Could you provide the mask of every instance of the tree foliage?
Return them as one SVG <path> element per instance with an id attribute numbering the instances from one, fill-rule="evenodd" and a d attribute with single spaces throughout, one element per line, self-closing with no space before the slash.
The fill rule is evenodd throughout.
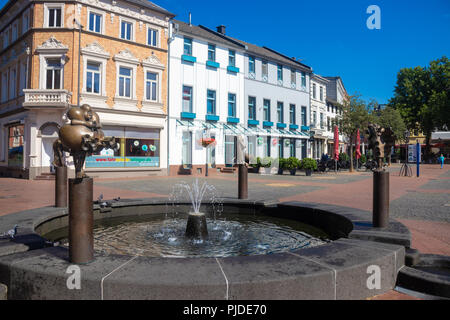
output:
<path id="1" fill-rule="evenodd" d="M 395 137 L 395 140 L 404 140 L 404 133 L 406 129 L 406 125 L 400 113 L 400 111 L 390 106 L 385 107 L 387 108 L 381 110 L 378 112 L 374 112 L 374 121 L 382 127 L 386 128 L 391 127 Z"/>
<path id="2" fill-rule="evenodd" d="M 402 68 L 397 75 L 397 83 L 394 92 L 394 97 L 390 100 L 389 105 L 399 111 L 408 129 L 413 130 L 417 129 L 425 133 L 427 146 L 431 139 L 431 133 L 436 129 L 448 129 L 450 126 L 450 60 L 445 56 L 437 60 L 431 61 L 429 67 Z"/>

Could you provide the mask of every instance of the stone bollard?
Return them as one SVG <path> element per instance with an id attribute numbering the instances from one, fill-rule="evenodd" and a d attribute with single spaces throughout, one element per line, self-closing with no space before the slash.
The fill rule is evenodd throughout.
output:
<path id="1" fill-rule="evenodd" d="M 7 286 L 3 284 L 0 283 L 0 300 L 7 300 Z"/>
<path id="2" fill-rule="evenodd" d="M 69 179 L 69 259 L 71 263 L 86 264 L 94 260 L 93 215 L 93 178 L 83 178 L 81 179 Z"/>
<path id="3" fill-rule="evenodd" d="M 56 167 L 55 192 L 55 207 L 67 207 L 68 194 L 67 193 L 68 183 L 67 179 L 68 175 L 67 174 L 68 170 L 66 166 L 62 167 Z"/>
<path id="4" fill-rule="evenodd" d="M 386 228 L 389 224 L 389 172 L 382 170 L 377 170 L 373 172 L 373 227 L 380 228 Z"/>
<path id="5" fill-rule="evenodd" d="M 238 199 L 248 199 L 248 168 L 245 164 L 241 164 L 239 165 L 238 178 Z"/>

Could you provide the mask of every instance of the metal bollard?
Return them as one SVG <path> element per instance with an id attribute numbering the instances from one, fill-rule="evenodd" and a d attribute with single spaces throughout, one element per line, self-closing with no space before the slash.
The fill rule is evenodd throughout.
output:
<path id="1" fill-rule="evenodd" d="M 380 170 L 373 171 L 373 227 L 380 228 L 386 228 L 389 224 L 389 172 Z"/>
<path id="2" fill-rule="evenodd" d="M 238 175 L 238 199 L 248 199 L 248 168 L 245 164 L 241 164 L 237 167 L 239 168 Z"/>
<path id="3" fill-rule="evenodd" d="M 68 171 L 67 167 L 63 166 L 65 167 L 56 167 L 55 192 L 55 207 L 67 207 L 68 196 L 67 191 L 68 186 L 66 185 L 68 184 L 67 177 Z"/>
<path id="4" fill-rule="evenodd" d="M 70 262 L 83 264 L 91 262 L 94 258 L 93 233 L 93 178 L 84 178 L 82 179 L 69 179 L 69 258 Z"/>

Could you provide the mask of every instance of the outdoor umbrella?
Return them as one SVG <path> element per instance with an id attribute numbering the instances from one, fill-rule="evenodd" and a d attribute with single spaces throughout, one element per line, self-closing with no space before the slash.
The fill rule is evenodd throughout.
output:
<path id="1" fill-rule="evenodd" d="M 356 159 L 360 159 L 361 155 L 360 148 L 360 132 L 358 128 L 356 135 Z"/>
<path id="2" fill-rule="evenodd" d="M 334 133 L 334 159 L 337 161 L 339 161 L 339 135 L 338 126 L 335 126 Z"/>

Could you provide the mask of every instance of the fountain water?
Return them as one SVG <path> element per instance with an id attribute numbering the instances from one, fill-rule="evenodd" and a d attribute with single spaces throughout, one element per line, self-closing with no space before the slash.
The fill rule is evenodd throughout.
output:
<path id="1" fill-rule="evenodd" d="M 214 186 L 209 185 L 204 181 L 201 187 L 197 178 L 192 185 L 186 184 L 179 184 L 175 186 L 175 190 L 177 187 L 187 193 L 192 204 L 193 211 L 189 212 L 185 235 L 189 238 L 194 239 L 206 239 L 208 236 L 206 217 L 205 213 L 199 211 L 200 210 L 205 194 L 209 193 L 211 197 L 211 202 L 214 206 L 217 200 L 216 194 L 216 190 Z"/>

